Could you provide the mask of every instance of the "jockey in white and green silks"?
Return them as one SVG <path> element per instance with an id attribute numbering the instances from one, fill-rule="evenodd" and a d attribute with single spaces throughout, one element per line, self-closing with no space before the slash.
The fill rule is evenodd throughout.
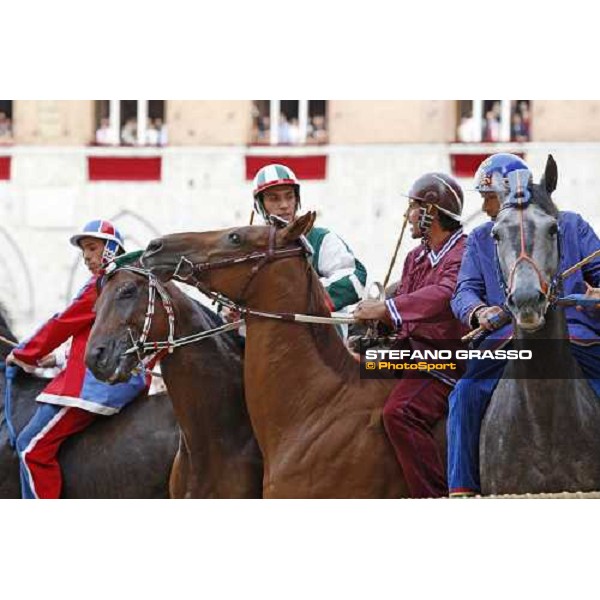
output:
<path id="1" fill-rule="evenodd" d="M 313 249 L 311 262 L 329 296 L 331 311 L 338 311 L 359 301 L 362 297 L 367 276 L 366 270 L 362 263 L 356 259 L 349 247 L 339 236 L 327 229 L 315 226 L 306 236 Z M 253 189 L 254 201 L 254 210 L 266 221 L 271 214 L 288 221 L 293 220 L 300 205 L 300 184 L 292 170 L 280 164 L 270 164 L 260 169 L 255 177 Z"/>

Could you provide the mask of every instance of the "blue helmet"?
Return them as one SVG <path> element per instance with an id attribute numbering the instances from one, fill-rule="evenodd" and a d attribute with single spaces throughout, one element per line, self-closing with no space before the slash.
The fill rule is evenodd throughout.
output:
<path id="1" fill-rule="evenodd" d="M 498 153 L 489 157 L 482 162 L 477 171 L 474 178 L 474 185 L 476 190 L 480 192 L 497 192 L 502 202 L 510 191 L 508 174 L 518 170 L 525 170 L 531 173 L 531 171 L 527 164 L 519 157 L 513 154 L 505 153 Z"/>

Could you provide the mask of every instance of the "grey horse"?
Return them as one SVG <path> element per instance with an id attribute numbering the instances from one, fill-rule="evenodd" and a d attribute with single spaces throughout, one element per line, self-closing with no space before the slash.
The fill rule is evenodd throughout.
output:
<path id="1" fill-rule="evenodd" d="M 516 349 L 533 348 L 533 360 L 509 361 L 503 376 L 495 390 L 482 423 L 480 442 L 481 491 L 485 494 L 512 494 L 600 490 L 600 401 L 584 377 L 579 365 L 571 352 L 564 310 L 550 304 L 548 294 L 559 267 L 560 255 L 557 239 L 558 211 L 550 197 L 557 184 L 557 165 L 550 155 L 541 184 L 530 184 L 531 200 L 525 207 L 515 205 L 503 207 L 493 229 L 501 272 L 508 285 L 507 306 L 512 314 L 515 334 L 513 344 Z M 540 344 L 545 344 L 548 351 L 540 352 Z"/>

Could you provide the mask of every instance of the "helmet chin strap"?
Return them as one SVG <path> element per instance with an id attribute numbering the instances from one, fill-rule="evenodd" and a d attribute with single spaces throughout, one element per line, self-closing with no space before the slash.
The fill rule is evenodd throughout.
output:
<path id="1" fill-rule="evenodd" d="M 433 208 L 434 208 L 432 204 L 427 204 L 419 206 L 419 216 L 418 221 L 419 227 L 425 239 L 429 238 L 429 233 L 434 219 Z"/>
<path id="2" fill-rule="evenodd" d="M 105 243 L 104 248 L 101 259 L 101 263 L 103 266 L 109 264 L 115 257 L 118 251 L 119 246 L 118 243 L 112 240 L 107 240 Z"/>
<path id="3" fill-rule="evenodd" d="M 268 214 L 264 206 L 264 203 L 261 197 L 255 199 L 254 204 L 254 212 L 258 213 L 262 218 L 265 224 L 271 224 L 271 216 L 276 218 L 283 222 L 283 219 L 274 215 Z M 296 194 L 296 206 L 294 212 L 294 216 L 296 216 L 301 207 L 300 197 Z M 250 225 L 254 221 L 251 217 Z"/>

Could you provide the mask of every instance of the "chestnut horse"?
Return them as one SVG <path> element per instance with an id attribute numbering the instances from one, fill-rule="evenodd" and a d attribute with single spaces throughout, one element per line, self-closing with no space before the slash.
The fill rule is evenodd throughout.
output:
<path id="1" fill-rule="evenodd" d="M 381 422 L 382 407 L 396 382 L 389 380 L 360 379 L 359 367 L 332 326 L 287 322 L 248 314 L 245 372 L 246 400 L 252 423 L 264 460 L 263 496 L 294 498 L 386 498 L 407 496 L 407 486 Z M 245 227 L 212 232 L 168 235 L 151 242 L 142 258 L 143 264 L 163 279 L 174 277 L 198 284 L 201 290 L 218 292 L 254 310 L 278 313 L 282 311 L 326 316 L 330 314 L 317 276 L 303 253 L 299 240 L 313 225 L 315 213 L 308 213 L 281 229 L 262 226 Z"/>
<path id="2" fill-rule="evenodd" d="M 179 449 L 173 468 L 170 484 L 171 496 L 177 498 L 256 498 L 261 496 L 262 460 L 250 424 L 244 399 L 242 372 L 242 350 L 237 334 L 225 333 L 196 343 L 178 347 L 161 359 L 161 369 L 181 432 Z M 153 309 L 149 306 L 149 285 L 159 285 L 149 273 L 130 265 L 113 270 L 105 279 L 96 305 L 97 317 L 88 342 L 85 363 L 100 380 L 117 381 L 127 377 L 139 363 L 139 357 L 134 353 L 123 355 L 132 345 L 132 335 L 141 338 L 147 312 L 153 311 L 147 342 L 168 340 L 169 324 L 164 304 L 159 302 Z M 172 283 L 160 289 L 167 293 L 173 312 L 176 337 L 182 337 L 223 325 L 214 313 L 186 295 Z M 122 257 L 116 261 L 126 262 L 128 258 Z"/>

